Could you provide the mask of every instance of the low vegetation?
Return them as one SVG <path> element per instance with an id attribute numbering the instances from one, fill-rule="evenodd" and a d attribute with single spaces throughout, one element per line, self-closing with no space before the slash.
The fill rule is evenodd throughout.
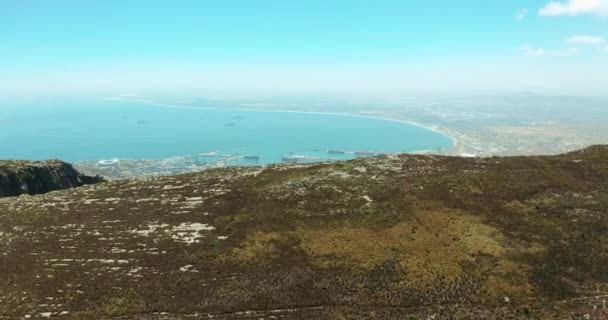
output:
<path id="1" fill-rule="evenodd" d="M 141 181 L 114 181 L 34 196 L 0 198 L 0 319 L 56 317 L 67 319 L 170 319 L 193 318 L 241 319 L 277 318 L 290 319 L 607 319 L 608 314 L 608 146 L 598 146 L 559 156 L 468 159 L 417 155 L 382 156 L 345 162 L 302 165 L 278 165 L 265 168 L 229 168 Z"/>

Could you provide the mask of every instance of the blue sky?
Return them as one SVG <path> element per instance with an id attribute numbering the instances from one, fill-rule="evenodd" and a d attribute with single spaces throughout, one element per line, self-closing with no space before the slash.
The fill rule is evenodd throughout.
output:
<path id="1" fill-rule="evenodd" d="M 389 94 L 409 94 L 417 92 L 536 91 L 588 95 L 602 94 L 608 84 L 608 0 L 511 0 L 505 1 L 469 0 L 420 1 L 396 0 L 314 0 L 302 1 L 250 0 L 182 1 L 100 0 L 96 1 L 42 0 L 0 0 L 0 95 L 97 94 L 132 92 L 217 90 L 229 93 L 233 91 L 310 92 Z"/>

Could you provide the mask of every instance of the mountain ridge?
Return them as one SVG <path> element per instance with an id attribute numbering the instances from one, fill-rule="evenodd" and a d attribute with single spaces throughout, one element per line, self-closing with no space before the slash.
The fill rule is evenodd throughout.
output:
<path id="1" fill-rule="evenodd" d="M 604 319 L 608 314 L 604 304 L 608 294 L 608 146 L 596 146 L 557 156 L 466 158 L 425 155 L 391 155 L 332 163 L 225 168 L 142 181 L 114 181 L 40 195 L 0 199 L 0 269 L 9 271 L 0 274 L 0 315 L 8 318 L 60 314 L 68 318 L 163 319 L 207 318 L 232 319 L 270 318 L 301 319 L 319 318 L 416 319 Z"/>
<path id="2" fill-rule="evenodd" d="M 36 161 L 14 160 L 0 160 L 0 197 L 13 196 L 17 196 L 23 194 L 40 194 L 52 191 L 77 187 L 87 184 L 91 184 L 104 181 L 101 177 L 84 175 L 75 170 L 71 164 L 58 160 Z"/>

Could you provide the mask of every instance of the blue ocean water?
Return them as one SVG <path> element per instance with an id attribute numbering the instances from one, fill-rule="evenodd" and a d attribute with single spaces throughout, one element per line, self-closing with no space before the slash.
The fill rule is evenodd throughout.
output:
<path id="1" fill-rule="evenodd" d="M 59 158 L 68 161 L 84 161 L 116 158 L 127 159 L 160 159 L 217 152 L 216 157 L 222 156 L 249 155 L 249 161 L 236 157 L 238 163 L 250 161 L 261 164 L 280 162 L 287 157 L 306 157 L 324 159 L 348 159 L 357 156 L 354 151 L 381 153 L 410 152 L 423 150 L 450 148 L 454 142 L 443 134 L 410 124 L 388 120 L 340 115 L 242 110 L 219 108 L 184 108 L 161 106 L 149 103 L 126 101 L 97 101 L 93 102 L 73 102 L 25 104 L 0 104 L 0 159 L 40 159 Z M 202 161 L 211 160 L 215 157 L 207 155 L 201 157 Z"/>

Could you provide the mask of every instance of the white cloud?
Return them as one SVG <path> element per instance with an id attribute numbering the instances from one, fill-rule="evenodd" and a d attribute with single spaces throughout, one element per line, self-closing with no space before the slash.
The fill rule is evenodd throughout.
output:
<path id="1" fill-rule="evenodd" d="M 526 8 L 521 8 L 523 9 L 518 10 L 516 15 L 516 19 L 518 20 L 522 20 L 525 19 L 529 12 L 530 11 Z"/>
<path id="2" fill-rule="evenodd" d="M 550 50 L 539 47 L 535 47 L 531 45 L 525 45 L 520 48 L 526 55 L 531 56 L 537 57 L 546 56 L 554 56 L 563 57 L 575 55 L 581 52 L 579 48 L 550 49 Z"/>
<path id="3" fill-rule="evenodd" d="M 608 52 L 608 45 L 607 45 L 603 47 L 602 50 L 606 52 Z"/>
<path id="4" fill-rule="evenodd" d="M 606 43 L 605 39 L 601 37 L 597 36 L 585 35 L 575 35 L 565 40 L 566 43 L 573 44 L 594 45 L 601 45 Z"/>
<path id="5" fill-rule="evenodd" d="M 564 15 L 575 16 L 585 14 L 591 14 L 604 16 L 608 16 L 608 0 L 567 0 L 564 2 L 560 2 L 552 1 L 542 8 L 540 9 L 539 14 L 543 16 L 557 16 Z"/>

